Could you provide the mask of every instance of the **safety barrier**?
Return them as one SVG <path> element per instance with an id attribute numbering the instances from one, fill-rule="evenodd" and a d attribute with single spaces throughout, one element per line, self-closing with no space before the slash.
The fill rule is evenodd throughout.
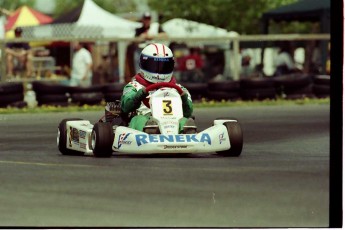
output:
<path id="1" fill-rule="evenodd" d="M 273 100 L 278 98 L 295 99 L 308 97 L 309 98 L 321 98 L 330 96 L 330 75 L 289 74 L 276 77 L 266 78 L 253 78 L 243 79 L 236 81 L 229 80 L 221 81 L 211 81 L 207 83 L 182 83 L 189 91 L 194 102 L 202 99 L 219 101 L 222 100 L 228 100 L 232 101 L 239 100 L 262 100 L 269 99 Z M 0 107 L 24 107 L 28 105 L 35 105 L 40 106 L 44 105 L 63 106 L 75 105 L 79 106 L 86 105 L 96 105 L 105 102 L 120 100 L 125 83 L 112 83 L 87 87 L 75 87 L 48 82 L 34 81 L 31 87 L 24 87 L 22 83 L 18 82 L 0 83 Z M 32 100 L 36 101 L 33 104 Z"/>

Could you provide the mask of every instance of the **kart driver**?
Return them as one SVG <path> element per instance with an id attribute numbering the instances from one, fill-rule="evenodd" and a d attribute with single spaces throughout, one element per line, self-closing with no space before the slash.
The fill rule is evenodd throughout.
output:
<path id="1" fill-rule="evenodd" d="M 161 82 L 167 82 L 178 85 L 184 91 L 181 95 L 183 111 L 183 117 L 180 121 L 179 128 L 179 133 L 196 133 L 196 128 L 194 120 L 191 118 L 193 110 L 193 106 L 191 96 L 187 89 L 179 84 L 176 83 L 176 79 L 172 76 L 175 62 L 172 51 L 167 46 L 158 43 L 154 43 L 147 46 L 143 49 L 140 55 L 139 68 L 140 66 L 139 73 L 135 75 L 129 83 L 124 87 L 123 94 L 121 98 L 121 112 L 127 114 L 136 111 L 136 115 L 130 120 L 129 127 L 134 129 L 152 134 L 158 133 L 158 127 L 156 122 L 151 117 L 151 111 L 149 107 L 146 88 L 147 87 L 153 84 Z M 106 120 L 109 121 L 108 117 L 114 107 L 110 102 L 106 106 Z"/>

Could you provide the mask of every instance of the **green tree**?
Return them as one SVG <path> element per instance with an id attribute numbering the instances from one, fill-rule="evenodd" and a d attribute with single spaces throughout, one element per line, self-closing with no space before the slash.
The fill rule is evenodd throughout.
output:
<path id="1" fill-rule="evenodd" d="M 135 5 L 133 1 L 131 0 L 93 0 L 97 5 L 106 10 L 112 13 L 118 13 L 134 11 L 132 10 L 135 9 Z M 84 0 L 57 0 L 56 3 L 56 7 L 54 12 L 53 15 L 55 18 L 79 6 L 83 4 Z"/>
<path id="2" fill-rule="evenodd" d="M 298 1 L 296 0 L 163 0 L 148 0 L 148 3 L 151 8 L 161 14 L 162 14 L 162 22 L 174 18 L 183 18 L 209 24 L 229 30 L 237 31 L 242 34 L 257 34 L 261 33 L 261 17 L 263 13 L 271 9 L 273 9 L 283 5 L 289 4 Z"/>
<path id="3" fill-rule="evenodd" d="M 35 0 L 0 0 L 0 9 L 5 9 L 3 10 L 12 12 L 19 8 L 20 7 L 24 5 L 26 5 L 30 7 L 33 7 L 35 3 Z M 4 11 L 1 11 L 1 14 L 4 14 Z"/>

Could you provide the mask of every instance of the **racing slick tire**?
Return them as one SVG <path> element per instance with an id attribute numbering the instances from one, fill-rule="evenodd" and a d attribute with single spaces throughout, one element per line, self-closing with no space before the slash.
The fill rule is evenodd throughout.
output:
<path id="1" fill-rule="evenodd" d="M 114 139 L 114 135 L 113 131 L 112 124 L 107 122 L 99 122 L 94 125 L 91 137 L 92 142 L 91 147 L 93 151 L 94 156 L 97 157 L 111 157 L 112 153 L 112 146 Z"/>
<path id="2" fill-rule="evenodd" d="M 239 123 L 237 122 L 224 122 L 224 124 L 222 125 L 226 126 L 228 133 L 230 141 L 230 145 L 231 145 L 230 149 L 222 151 L 217 152 L 219 155 L 227 157 L 237 157 L 241 154 L 243 146 L 243 135 L 241 127 Z"/>
<path id="3" fill-rule="evenodd" d="M 62 154 L 63 155 L 68 155 L 79 156 L 84 155 L 84 153 L 77 151 L 69 149 L 66 147 L 67 143 L 67 129 L 66 124 L 68 121 L 72 121 L 83 120 L 79 118 L 71 118 L 69 119 L 65 119 L 61 121 L 58 127 L 57 141 L 57 145 L 59 150 Z"/>

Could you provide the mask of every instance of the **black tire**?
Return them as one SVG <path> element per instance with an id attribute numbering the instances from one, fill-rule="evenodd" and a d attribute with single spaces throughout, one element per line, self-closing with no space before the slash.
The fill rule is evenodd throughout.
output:
<path id="1" fill-rule="evenodd" d="M 119 92 L 122 94 L 124 86 L 126 86 L 122 83 L 112 83 L 110 84 L 104 85 L 103 88 L 103 92 L 104 94 L 108 93 Z"/>
<path id="2" fill-rule="evenodd" d="M 114 135 L 111 123 L 103 122 L 99 122 L 94 125 L 91 137 L 93 143 L 91 147 L 93 149 L 93 153 L 95 157 L 111 157 L 113 150 L 112 152 L 112 147 L 114 139 Z"/>
<path id="3" fill-rule="evenodd" d="M 19 94 L 20 92 L 22 95 L 24 90 L 23 83 L 17 83 L 11 82 L 9 83 L 0 83 L 0 95 L 13 94 Z"/>
<path id="4" fill-rule="evenodd" d="M 249 78 L 247 79 L 241 79 L 240 81 L 240 85 L 241 89 L 249 89 L 266 88 L 270 88 L 274 87 L 274 83 L 275 84 L 273 80 L 268 78 Z"/>
<path id="5" fill-rule="evenodd" d="M 189 83 L 185 82 L 187 83 L 183 83 L 183 86 L 190 92 L 205 92 L 205 89 L 206 91 L 208 87 L 207 83 Z"/>
<path id="6" fill-rule="evenodd" d="M 104 98 L 106 102 L 113 102 L 117 100 L 120 100 L 122 95 L 122 92 L 109 92 L 105 94 L 104 93 Z"/>
<path id="7" fill-rule="evenodd" d="M 227 91 L 225 92 L 232 91 L 238 91 L 240 89 L 240 85 L 239 81 L 232 81 L 228 80 L 228 81 L 213 81 L 208 82 L 208 89 L 211 91 Z"/>
<path id="8" fill-rule="evenodd" d="M 272 88 L 265 88 L 249 89 L 245 89 L 241 91 L 241 96 L 243 100 L 255 100 L 272 99 L 276 99 L 276 89 L 271 87 Z"/>
<path id="9" fill-rule="evenodd" d="M 224 126 L 226 126 L 228 133 L 230 141 L 230 145 L 231 145 L 230 149 L 224 151 L 220 151 L 216 153 L 218 154 L 227 157 L 237 157 L 241 154 L 243 146 L 243 135 L 241 127 L 239 123 L 237 122 L 224 122 Z"/>
<path id="10" fill-rule="evenodd" d="M 80 156 L 84 155 L 84 153 L 77 151 L 69 149 L 66 147 L 67 143 L 67 131 L 66 122 L 71 121 L 83 120 L 79 118 L 71 118 L 69 119 L 65 119 L 61 121 L 58 127 L 58 128 L 57 142 L 58 148 L 62 155 L 67 155 Z"/>
<path id="11" fill-rule="evenodd" d="M 99 85 L 94 85 L 96 86 L 81 87 L 77 86 L 71 87 L 69 87 L 69 91 L 68 92 L 72 94 L 77 93 L 93 93 L 91 92 L 97 93 L 101 93 L 103 91 L 103 87 L 105 86 Z"/>
<path id="12" fill-rule="evenodd" d="M 330 95 L 330 86 L 324 85 L 314 85 L 313 87 L 313 91 L 315 95 Z"/>
<path id="13" fill-rule="evenodd" d="M 64 94 L 68 92 L 70 87 L 65 85 L 50 83 L 44 82 L 40 82 L 36 81 L 32 83 L 33 90 L 37 93 L 35 94 Z"/>
<path id="14" fill-rule="evenodd" d="M 240 96 L 239 92 L 234 92 L 228 91 L 230 92 L 218 91 L 212 91 L 208 90 L 207 93 L 207 95 L 208 99 L 220 101 L 223 100 L 234 100 L 240 98 Z"/>
<path id="15" fill-rule="evenodd" d="M 53 102 L 68 102 L 68 96 L 67 96 L 64 94 L 38 94 L 37 96 L 37 100 L 38 102 L 43 104 Z"/>
<path id="16" fill-rule="evenodd" d="M 284 90 L 284 93 L 288 95 L 291 94 L 302 94 L 309 95 L 313 94 L 313 86 L 314 85 L 310 84 L 309 85 L 297 88 L 288 88 Z"/>
<path id="17" fill-rule="evenodd" d="M 330 75 L 317 75 L 313 77 L 313 80 L 314 84 L 321 85 L 330 85 Z"/>
<path id="18" fill-rule="evenodd" d="M 50 106 L 61 107 L 65 107 L 69 106 L 69 103 L 67 102 L 49 102 L 43 103 L 38 101 L 38 106 Z"/>
<path id="19" fill-rule="evenodd" d="M 207 83 L 194 83 L 188 82 L 190 83 L 185 82 L 187 83 L 183 83 L 183 86 L 188 90 L 191 95 L 192 99 L 201 99 L 202 97 L 206 97 L 207 87 L 208 89 Z"/>
<path id="20" fill-rule="evenodd" d="M 91 105 L 100 104 L 103 99 L 103 94 L 101 93 L 97 93 L 93 92 L 95 93 L 75 93 L 71 95 L 72 101 L 74 103 L 76 103 L 80 105 L 85 105 L 83 104 Z"/>
<path id="21" fill-rule="evenodd" d="M 28 106 L 27 102 L 23 101 L 15 101 L 17 102 L 13 102 L 8 105 L 8 107 L 17 108 L 24 108 Z"/>
<path id="22" fill-rule="evenodd" d="M 303 88 L 301 87 L 307 86 L 312 83 L 312 79 L 310 75 L 302 74 L 288 74 L 290 75 L 285 75 L 274 77 L 273 79 L 277 88 L 282 88 L 283 90 L 290 89 Z"/>
<path id="23" fill-rule="evenodd" d="M 21 101 L 25 98 L 24 97 L 23 93 L 16 93 L 16 94 L 0 95 L 0 106 L 4 107 L 5 105 L 5 107 L 10 104 L 14 102 Z"/>

